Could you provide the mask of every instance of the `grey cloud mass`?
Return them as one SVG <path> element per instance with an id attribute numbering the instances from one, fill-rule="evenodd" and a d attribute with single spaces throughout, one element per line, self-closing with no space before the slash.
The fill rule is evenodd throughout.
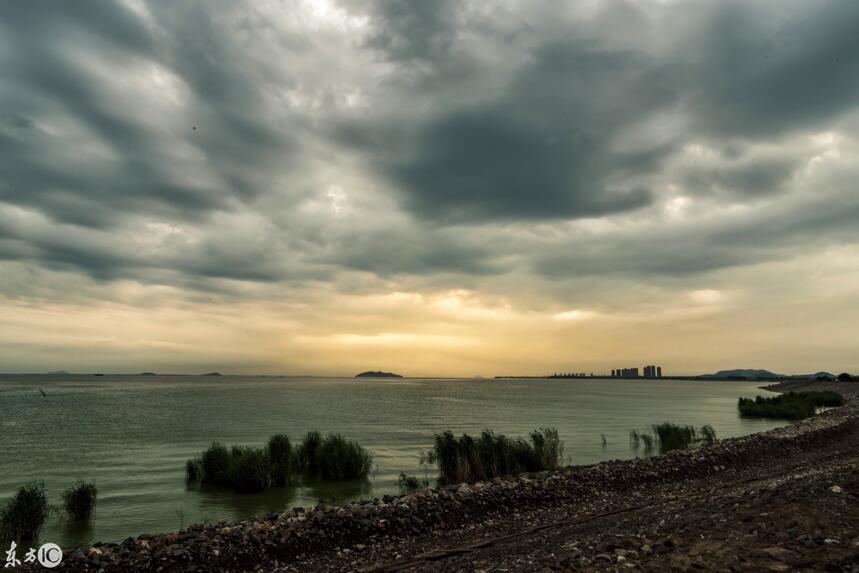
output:
<path id="1" fill-rule="evenodd" d="M 382 277 L 500 276 L 517 271 L 553 277 L 617 274 L 687 276 L 784 257 L 788 251 L 855 243 L 859 210 L 855 189 L 859 151 L 859 4 L 852 0 L 800 1 L 521 2 L 362 0 L 287 2 L 179 2 L 133 0 L 112 2 L 0 2 L 0 259 L 20 265 L 82 273 L 103 282 L 120 279 L 181 285 L 205 291 L 206 278 L 265 283 L 339 280 L 353 271 Z"/>

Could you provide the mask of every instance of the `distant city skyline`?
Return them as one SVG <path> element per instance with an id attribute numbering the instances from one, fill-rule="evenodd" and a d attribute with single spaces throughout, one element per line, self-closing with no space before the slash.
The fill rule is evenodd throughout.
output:
<path id="1" fill-rule="evenodd" d="M 726 368 L 768 368 L 787 373 L 859 371 L 859 52 L 856 48 L 859 2 L 846 0 L 532 2 L 332 0 L 233 2 L 3 2 L 0 12 L 0 370 L 207 372 L 342 375 L 380 368 L 412 376 L 539 375 L 568 367 L 587 372 L 656 364 L 673 373 L 704 373 Z"/>

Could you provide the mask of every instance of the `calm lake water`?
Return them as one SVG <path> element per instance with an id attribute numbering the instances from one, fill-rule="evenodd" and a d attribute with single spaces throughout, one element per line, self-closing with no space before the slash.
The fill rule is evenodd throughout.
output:
<path id="1" fill-rule="evenodd" d="M 433 433 L 445 430 L 473 433 L 486 429 L 521 437 L 537 427 L 557 427 L 571 461 L 579 465 L 637 455 L 629 447 L 628 429 L 644 429 L 660 421 L 713 426 L 720 438 L 743 435 L 779 426 L 779 422 L 739 419 L 736 408 L 737 397 L 763 394 L 758 383 L 728 382 L 616 380 L 542 380 L 299 379 L 270 377 L 114 376 L 37 376 L 3 375 L 0 384 L 0 502 L 9 498 L 20 485 L 37 478 L 45 483 L 52 503 L 59 504 L 62 491 L 78 479 L 95 480 L 99 494 L 96 514 L 87 526 L 66 523 L 52 516 L 41 538 L 67 547 L 98 541 L 116 541 L 133 535 L 178 529 L 181 523 L 239 519 L 301 505 L 312 505 L 321 499 L 342 501 L 397 493 L 396 479 L 401 471 L 422 476 L 418 453 L 431 447 Z M 271 434 L 287 432 L 294 442 L 310 429 L 339 432 L 373 451 L 376 468 L 368 482 L 275 489 L 265 493 L 238 495 L 212 487 L 187 487 L 184 480 L 184 464 L 215 440 L 231 445 L 263 445 Z"/>

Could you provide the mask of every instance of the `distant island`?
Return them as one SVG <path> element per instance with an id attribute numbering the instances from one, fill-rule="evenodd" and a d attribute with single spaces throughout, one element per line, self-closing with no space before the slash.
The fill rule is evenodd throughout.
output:
<path id="1" fill-rule="evenodd" d="M 201 376 L 223 376 L 223 374 L 218 372 L 212 372 L 204 374 Z"/>
<path id="2" fill-rule="evenodd" d="M 143 372 L 137 375 L 141 376 L 157 376 L 157 374 L 153 372 Z"/>
<path id="3" fill-rule="evenodd" d="M 395 373 L 379 371 L 367 371 L 355 375 L 356 378 L 361 378 L 365 377 L 370 378 L 402 378 L 403 376 Z"/>
<path id="4" fill-rule="evenodd" d="M 62 370 L 57 371 L 47 372 L 46 375 L 70 375 L 70 373 L 66 371 Z"/>

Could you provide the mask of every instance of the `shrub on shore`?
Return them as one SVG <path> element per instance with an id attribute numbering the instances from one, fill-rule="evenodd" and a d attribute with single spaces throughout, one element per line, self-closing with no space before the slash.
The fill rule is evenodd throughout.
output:
<path id="1" fill-rule="evenodd" d="M 372 464 L 372 455 L 356 442 L 346 440 L 341 434 L 328 434 L 323 436 L 318 432 L 308 432 L 304 439 L 297 449 L 297 460 L 303 474 L 311 479 L 332 480 L 350 480 L 366 478 L 370 471 Z"/>
<path id="2" fill-rule="evenodd" d="M 95 506 L 97 495 L 97 489 L 94 483 L 90 483 L 82 481 L 78 481 L 74 486 L 70 487 L 64 491 L 63 496 L 64 509 L 67 517 L 76 521 L 81 521 L 89 519 Z"/>
<path id="3" fill-rule="evenodd" d="M 0 511 L 0 537 L 5 541 L 28 541 L 36 539 L 44 523 L 49 511 L 49 508 L 43 482 L 33 482 L 18 489 L 15 495 Z"/>
<path id="4" fill-rule="evenodd" d="M 438 464 L 439 480 L 443 483 L 474 482 L 508 474 L 555 469 L 560 465 L 563 452 L 563 445 L 556 429 L 544 429 L 530 433 L 530 442 L 520 438 L 516 439 L 486 430 L 477 438 L 464 434 L 458 438 L 449 431 L 435 435 L 434 457 Z"/>
<path id="5" fill-rule="evenodd" d="M 843 405 L 844 399 L 840 394 L 830 391 L 816 391 L 812 392 L 790 392 L 771 397 L 758 396 L 754 399 L 746 398 L 739 398 L 738 407 L 740 414 L 745 417 L 755 417 L 797 420 L 806 418 L 814 415 L 819 407 L 831 407 Z"/>

